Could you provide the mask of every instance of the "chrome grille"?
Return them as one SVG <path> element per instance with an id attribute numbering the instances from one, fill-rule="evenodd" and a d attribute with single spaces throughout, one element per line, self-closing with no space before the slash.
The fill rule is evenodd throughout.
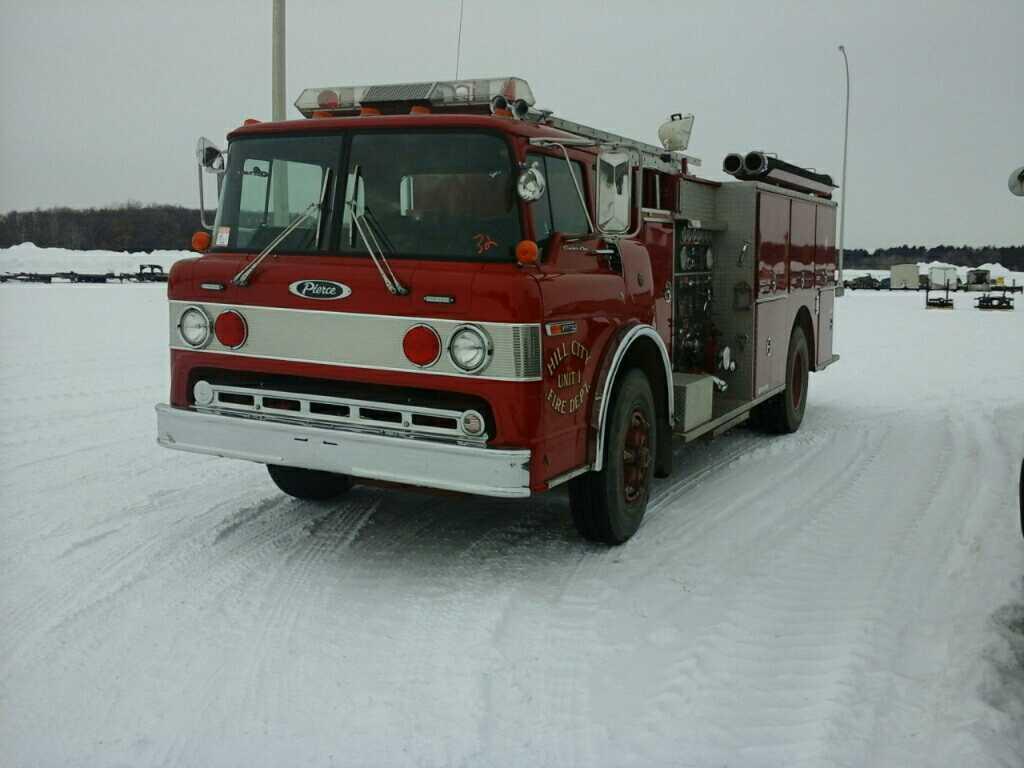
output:
<path id="1" fill-rule="evenodd" d="M 512 328 L 513 345 L 513 358 L 515 375 L 520 378 L 534 378 L 540 376 L 541 364 L 541 343 L 539 327 L 523 326 L 516 326 Z"/>
<path id="2" fill-rule="evenodd" d="M 467 434 L 461 429 L 462 417 L 470 411 L 434 408 L 365 400 L 215 384 L 202 380 L 195 384 L 196 403 L 194 408 L 200 412 L 335 429 L 440 441 L 475 446 L 486 446 L 487 433 L 477 436 Z"/>

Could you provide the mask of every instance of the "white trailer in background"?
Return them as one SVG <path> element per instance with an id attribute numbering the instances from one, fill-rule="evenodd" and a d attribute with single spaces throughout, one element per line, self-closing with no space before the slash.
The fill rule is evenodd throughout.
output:
<path id="1" fill-rule="evenodd" d="M 919 283 L 919 269 L 917 264 L 901 264 L 897 265 L 893 265 L 890 270 L 890 290 L 918 290 L 920 286 Z"/>
<path id="2" fill-rule="evenodd" d="M 959 285 L 959 279 L 956 267 L 948 266 L 934 266 L 929 268 L 929 284 L 931 289 L 944 289 L 948 286 L 950 290 L 957 290 Z"/>
<path id="3" fill-rule="evenodd" d="M 964 289 L 967 291 L 989 291 L 992 283 L 990 270 L 986 269 L 972 269 L 967 272 L 966 283 Z"/>

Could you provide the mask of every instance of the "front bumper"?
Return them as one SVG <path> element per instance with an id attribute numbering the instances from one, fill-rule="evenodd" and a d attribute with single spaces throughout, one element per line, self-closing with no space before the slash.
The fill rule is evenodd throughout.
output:
<path id="1" fill-rule="evenodd" d="M 243 417 L 201 413 L 193 409 L 156 405 L 159 445 L 174 449 L 270 464 L 276 464 L 346 474 L 353 477 L 498 497 L 525 497 L 530 495 L 529 478 L 530 451 L 485 448 L 268 421 Z"/>

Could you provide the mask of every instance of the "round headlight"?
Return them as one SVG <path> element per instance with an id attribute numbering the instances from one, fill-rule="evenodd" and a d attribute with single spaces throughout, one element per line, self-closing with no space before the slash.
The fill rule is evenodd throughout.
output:
<path id="1" fill-rule="evenodd" d="M 181 315 L 178 325 L 179 332 L 183 340 L 189 345 L 196 348 L 204 346 L 210 339 L 211 326 L 210 319 L 203 310 L 197 307 L 188 307 Z"/>
<path id="2" fill-rule="evenodd" d="M 521 171 L 517 180 L 517 192 L 521 199 L 525 201 L 535 201 L 540 199 L 545 192 L 546 184 L 544 176 L 537 163 L 533 163 L 530 167 L 525 168 Z"/>
<path id="3" fill-rule="evenodd" d="M 484 368 L 488 362 L 491 351 L 489 340 L 482 330 L 474 326 L 462 326 L 455 331 L 451 337 L 449 344 L 449 353 L 454 364 L 464 371 L 471 373 L 477 372 Z"/>
<path id="4" fill-rule="evenodd" d="M 478 412 L 470 410 L 464 413 L 461 418 L 461 425 L 463 430 L 467 435 L 474 436 L 479 436 L 484 432 L 485 424 L 483 417 Z"/>

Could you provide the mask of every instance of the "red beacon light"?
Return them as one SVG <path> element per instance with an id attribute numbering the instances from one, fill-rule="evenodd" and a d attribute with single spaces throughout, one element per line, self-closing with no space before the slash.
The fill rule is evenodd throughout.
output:
<path id="1" fill-rule="evenodd" d="M 379 85 L 308 88 L 302 91 L 294 106 L 307 118 L 314 117 L 315 113 L 329 112 L 336 116 L 366 114 L 372 114 L 373 105 L 401 105 L 401 114 L 409 113 L 409 105 L 429 105 L 433 111 L 456 111 L 467 108 L 490 109 L 493 103 L 517 105 L 517 109 L 513 110 L 516 116 L 522 116 L 535 103 L 531 88 L 525 80 L 515 77 L 405 83 Z"/>
<path id="2" fill-rule="evenodd" d="M 410 328 L 406 333 L 402 341 L 403 352 L 408 360 L 418 367 L 427 367 L 433 365 L 439 358 L 441 354 L 441 343 L 437 332 L 432 328 L 426 325 L 417 325 Z"/>
<path id="3" fill-rule="evenodd" d="M 233 349 L 237 349 L 244 345 L 247 338 L 247 323 L 241 314 L 233 310 L 226 310 L 217 317 L 214 326 L 214 332 L 218 341 L 224 346 Z"/>

